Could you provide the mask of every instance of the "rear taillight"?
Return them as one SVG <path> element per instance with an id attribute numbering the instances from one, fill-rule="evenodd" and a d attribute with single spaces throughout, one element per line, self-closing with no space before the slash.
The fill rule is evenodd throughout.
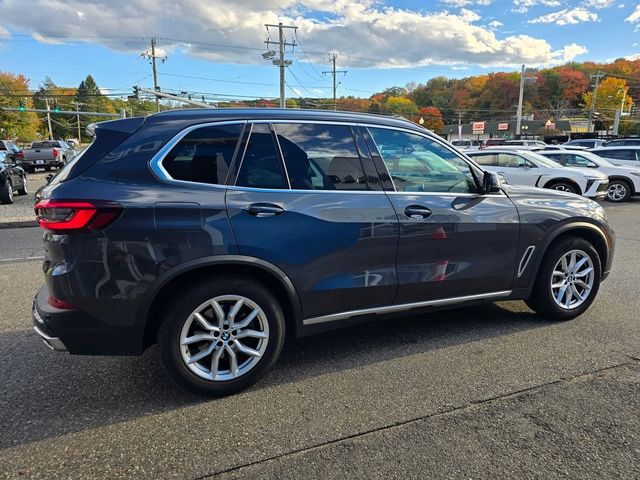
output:
<path id="1" fill-rule="evenodd" d="M 53 158 L 57 158 L 59 154 L 58 150 L 55 148 L 53 148 Z"/>
<path id="2" fill-rule="evenodd" d="M 55 308 L 62 309 L 73 309 L 76 307 L 75 306 L 68 302 L 63 300 L 61 300 L 50 295 L 49 295 L 47 299 L 48 304 Z"/>
<path id="3" fill-rule="evenodd" d="M 21 150 L 17 152 L 17 155 L 16 153 L 18 159 L 23 160 L 24 158 L 24 152 Z"/>
<path id="4" fill-rule="evenodd" d="M 66 233 L 91 230 L 100 230 L 106 227 L 118 218 L 122 212 L 122 206 L 114 202 L 95 201 L 54 200 L 47 199 L 38 202 L 35 206 L 35 212 L 39 225 L 44 229 L 54 231 L 62 231 Z"/>

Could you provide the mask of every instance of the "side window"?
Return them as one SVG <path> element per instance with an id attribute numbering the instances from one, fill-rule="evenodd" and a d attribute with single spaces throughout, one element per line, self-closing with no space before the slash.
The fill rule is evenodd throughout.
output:
<path id="1" fill-rule="evenodd" d="M 257 188 L 274 188 L 279 189 L 288 188 L 279 160 L 273 136 L 267 124 L 255 124 L 252 128 L 240 169 L 235 185 Z"/>
<path id="2" fill-rule="evenodd" d="M 173 179 L 210 184 L 223 184 L 225 180 L 242 128 L 240 124 L 213 126 L 199 128 L 190 132 L 178 142 L 164 159 L 161 164 Z"/>
<path id="3" fill-rule="evenodd" d="M 452 152 L 433 140 L 424 137 L 420 135 L 396 130 L 381 128 L 368 128 L 370 134 L 377 146 L 380 153 L 398 191 L 405 192 L 444 192 L 461 193 L 470 192 L 476 189 L 470 165 Z"/>
<path id="4" fill-rule="evenodd" d="M 488 153 L 487 154 L 483 154 L 473 155 L 472 157 L 479 165 L 490 166 L 497 166 L 497 155 Z"/>
<path id="5" fill-rule="evenodd" d="M 504 167 L 517 168 L 521 166 L 526 166 L 527 164 L 525 159 L 517 155 L 509 153 L 500 153 L 498 157 L 498 164 L 500 167 Z"/>
<path id="6" fill-rule="evenodd" d="M 567 156 L 563 154 L 545 154 L 544 156 L 562 165 L 567 165 Z"/>
<path id="7" fill-rule="evenodd" d="M 351 128 L 345 125 L 301 124 L 275 124 L 274 126 L 292 189 L 315 190 L 366 190 L 370 189 L 354 139 Z"/>

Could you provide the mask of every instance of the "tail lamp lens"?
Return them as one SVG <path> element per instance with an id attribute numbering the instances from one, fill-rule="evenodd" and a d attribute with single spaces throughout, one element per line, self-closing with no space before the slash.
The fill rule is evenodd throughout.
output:
<path id="1" fill-rule="evenodd" d="M 39 201 L 34 208 L 39 226 L 46 230 L 70 232 L 78 231 L 99 230 L 105 228 L 119 217 L 122 212 L 122 207 L 115 202 L 81 201 L 63 201 L 46 199 Z"/>

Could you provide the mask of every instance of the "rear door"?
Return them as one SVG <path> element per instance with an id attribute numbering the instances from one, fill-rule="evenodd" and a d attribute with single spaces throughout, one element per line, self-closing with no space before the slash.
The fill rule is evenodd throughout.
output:
<path id="1" fill-rule="evenodd" d="M 434 138 L 405 130 L 379 127 L 367 127 L 367 137 L 375 154 L 377 162 L 381 161 L 394 182 L 395 191 L 389 192 L 400 226 L 400 237 L 397 261 L 399 288 L 395 303 L 400 304 L 451 299 L 473 295 L 482 295 L 491 298 L 504 296 L 511 286 L 514 277 L 519 236 L 519 217 L 514 205 L 504 193 L 484 195 L 478 193 L 470 165 L 453 150 Z M 481 172 L 473 167 L 479 177 Z"/>
<path id="2" fill-rule="evenodd" d="M 342 124 L 290 122 L 273 124 L 259 123 L 254 124 L 246 145 L 234 184 L 228 187 L 226 199 L 230 222 L 241 254 L 261 259 L 280 267 L 292 281 L 301 300 L 304 318 L 322 321 L 321 316 L 357 309 L 392 304 L 397 288 L 397 278 L 395 266 L 398 236 L 398 223 L 391 202 L 382 190 L 374 165 L 352 125 Z"/>

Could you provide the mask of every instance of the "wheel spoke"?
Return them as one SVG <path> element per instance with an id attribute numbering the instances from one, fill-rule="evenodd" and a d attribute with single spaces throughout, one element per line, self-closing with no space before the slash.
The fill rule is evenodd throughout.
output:
<path id="1" fill-rule="evenodd" d="M 227 345 L 226 347 L 225 345 L 225 352 L 226 352 L 229 359 L 229 365 L 231 376 L 235 378 L 237 375 L 238 366 L 237 365 L 237 357 L 235 353 L 232 348 Z"/>
<path id="2" fill-rule="evenodd" d="M 208 333 L 198 333 L 190 337 L 188 337 L 181 342 L 182 345 L 187 345 L 199 342 L 208 340 L 209 341 L 214 341 L 216 340 L 214 336 L 212 334 Z"/>
<path id="3" fill-rule="evenodd" d="M 583 281 L 579 279 L 576 279 L 573 284 L 583 287 L 586 293 L 588 293 L 591 289 L 591 288 L 588 284 Z"/>
<path id="4" fill-rule="evenodd" d="M 238 313 L 244 304 L 244 300 L 243 299 L 239 299 L 231 309 L 227 317 L 229 327 L 232 328 L 234 323 L 235 317 Z"/>
<path id="5" fill-rule="evenodd" d="M 208 321 L 207 320 L 204 316 L 197 312 L 196 311 L 193 315 L 194 317 L 201 326 L 210 331 L 219 331 L 219 329 Z"/>
<path id="6" fill-rule="evenodd" d="M 215 300 L 211 300 L 211 305 L 217 320 L 218 320 L 218 327 L 221 331 L 224 325 L 225 316 L 226 316 L 222 308 L 218 302 L 214 299 Z"/>
<path id="7" fill-rule="evenodd" d="M 194 355 L 190 357 L 187 363 L 190 364 L 194 363 L 211 354 L 215 348 L 216 344 L 212 342 L 209 347 Z"/>
<path id="8" fill-rule="evenodd" d="M 215 380 L 218 374 L 219 366 L 219 362 L 223 349 L 219 347 L 212 356 L 211 362 L 211 366 L 210 375 L 212 380 Z"/>
<path id="9" fill-rule="evenodd" d="M 570 288 L 565 288 L 565 301 L 564 303 L 566 307 L 570 307 L 571 303 L 573 299 L 573 292 L 572 288 L 568 287 Z"/>
<path id="10" fill-rule="evenodd" d="M 235 345 L 237 350 L 247 355 L 254 357 L 259 357 L 262 355 L 258 351 L 246 346 L 240 342 L 239 341 L 235 341 Z"/>
<path id="11" fill-rule="evenodd" d="M 559 290 L 556 296 L 556 299 L 557 303 L 562 304 L 563 304 L 563 299 L 565 295 L 565 293 L 567 289 L 567 285 L 563 285 Z"/>
<path id="12" fill-rule="evenodd" d="M 574 277 L 579 278 L 583 278 L 590 274 L 593 270 L 592 266 L 588 268 L 583 270 L 582 271 L 575 274 L 574 273 Z"/>
<path id="13" fill-rule="evenodd" d="M 576 263 L 576 252 L 571 252 L 571 254 L 569 266 L 569 271 L 573 271 L 575 267 Z"/>
<path id="14" fill-rule="evenodd" d="M 565 272 L 560 271 L 558 270 L 554 270 L 552 274 L 553 276 L 554 277 L 559 276 L 564 278 L 565 276 L 566 278 Z"/>
<path id="15" fill-rule="evenodd" d="M 571 287 L 572 294 L 576 296 L 580 301 L 584 301 L 585 298 L 580 294 L 574 284 L 572 284 Z"/>
<path id="16" fill-rule="evenodd" d="M 255 309 L 240 321 L 234 323 L 234 327 L 235 329 L 239 329 L 246 328 L 256 317 L 260 312 L 260 310 L 259 309 Z"/>
<path id="17" fill-rule="evenodd" d="M 242 330 L 234 337 L 237 339 L 248 337 L 255 338 L 266 338 L 269 336 L 264 332 L 262 332 L 250 329 L 245 329 L 247 330 Z"/>
<path id="18" fill-rule="evenodd" d="M 563 273 L 565 273 L 569 271 L 569 267 L 567 263 L 567 259 L 565 255 L 562 259 L 562 263 L 561 261 Z"/>
<path id="19" fill-rule="evenodd" d="M 574 273 L 579 271 L 589 260 L 589 258 L 588 257 L 584 257 L 576 263 L 572 271 L 574 272 Z"/>
<path id="20" fill-rule="evenodd" d="M 553 283 L 551 286 L 552 289 L 556 289 L 561 287 L 565 284 L 564 279 L 559 282 Z"/>

